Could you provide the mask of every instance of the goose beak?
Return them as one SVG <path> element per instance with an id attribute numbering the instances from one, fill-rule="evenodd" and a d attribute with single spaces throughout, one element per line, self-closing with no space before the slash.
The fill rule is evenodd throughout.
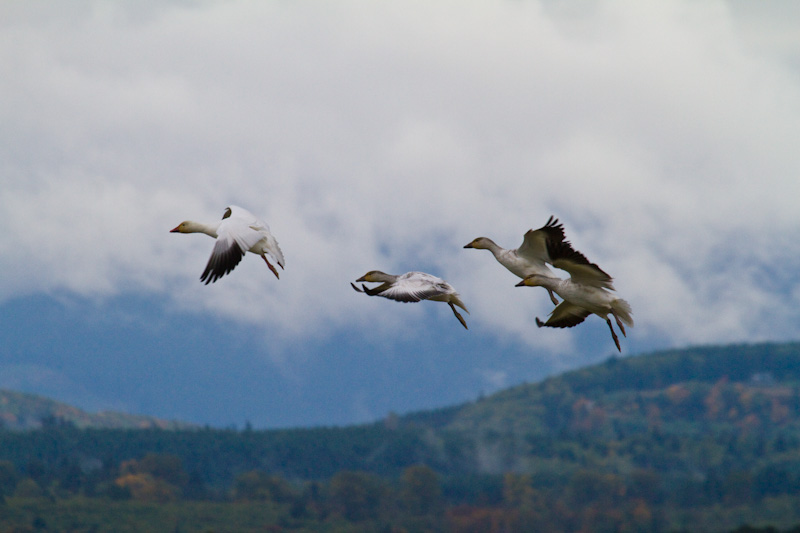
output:
<path id="1" fill-rule="evenodd" d="M 473 248 L 473 247 L 472 243 L 470 243 L 466 245 L 462 248 L 468 249 L 469 248 Z"/>
<path id="2" fill-rule="evenodd" d="M 179 226 L 174 228 L 175 229 L 170 230 L 170 232 L 180 232 L 180 224 Z"/>
<path id="3" fill-rule="evenodd" d="M 515 285 L 517 287 L 522 287 L 527 285 L 526 282 L 527 281 L 523 279 L 523 280 Z"/>

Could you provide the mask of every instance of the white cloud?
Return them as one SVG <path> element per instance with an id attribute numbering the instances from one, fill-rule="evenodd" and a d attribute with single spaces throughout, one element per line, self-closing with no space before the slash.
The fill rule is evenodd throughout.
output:
<path id="1" fill-rule="evenodd" d="M 468 304 L 471 333 L 510 335 L 559 354 L 575 348 L 561 332 L 532 329 L 532 317 L 550 311 L 544 291 L 513 288 L 514 280 L 489 254 L 460 248 L 481 234 L 515 248 L 526 230 L 559 215 L 576 247 L 616 277 L 620 295 L 632 302 L 637 327 L 629 334 L 645 343 L 649 335 L 665 336 L 677 343 L 791 337 L 798 319 L 796 270 L 800 248 L 800 167 L 794 139 L 800 138 L 800 80 L 796 61 L 799 41 L 794 32 L 774 40 L 767 22 L 786 23 L 782 13 L 761 12 L 754 23 L 724 2 L 676 2 L 665 4 L 607 1 L 590 10 L 533 2 L 335 4 L 235 2 L 116 4 L 86 1 L 74 10 L 44 9 L 37 2 L 2 4 L 0 43 L 0 205 L 7 223 L 0 237 L 0 299 L 62 289 L 94 297 L 144 290 L 168 296 L 175 306 L 260 323 L 283 340 L 323 336 L 341 328 L 390 336 L 404 325 L 419 324 L 432 311 L 355 294 L 347 283 L 374 267 L 395 273 L 424 268 L 453 282 Z M 213 243 L 204 236 L 174 236 L 166 232 L 183 219 L 215 219 L 233 202 L 266 218 L 286 254 L 286 268 L 279 281 L 252 255 L 232 275 L 207 288 L 198 281 Z"/>

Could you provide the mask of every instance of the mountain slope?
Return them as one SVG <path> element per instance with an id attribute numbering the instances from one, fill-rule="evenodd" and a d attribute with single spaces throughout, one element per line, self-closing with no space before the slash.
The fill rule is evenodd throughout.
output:
<path id="1" fill-rule="evenodd" d="M 59 424 L 69 424 L 79 428 L 134 429 L 158 428 L 165 429 L 176 429 L 193 427 L 191 424 L 163 420 L 157 418 L 109 411 L 96 413 L 89 413 L 69 405 L 36 395 L 0 389 L 0 427 L 13 430 L 21 430 L 38 429 L 48 425 Z"/>
<path id="2" fill-rule="evenodd" d="M 462 447 L 459 463 L 479 473 L 498 474 L 505 472 L 554 473 L 562 477 L 583 467 L 624 474 L 639 469 L 649 469 L 685 481 L 694 476 L 727 475 L 737 469 L 767 476 L 772 467 L 800 484 L 800 456 L 795 451 L 800 443 L 800 343 L 691 348 L 628 358 L 613 358 L 601 364 L 566 373 L 535 384 L 520 385 L 466 405 L 430 413 L 417 413 L 401 418 L 397 425 L 424 427 L 438 435 L 458 435 L 470 445 Z"/>
<path id="3" fill-rule="evenodd" d="M 800 343 L 696 347 L 623 358 L 612 358 L 603 363 L 568 372 L 535 384 L 526 384 L 507 389 L 479 401 L 450 411 L 444 428 L 461 430 L 512 429 L 518 432 L 528 432 L 537 428 L 543 431 L 561 430 L 564 426 L 551 424 L 559 407 L 572 409 L 574 401 L 582 401 L 618 404 L 622 399 L 616 397 L 634 398 L 643 394 L 652 397 L 662 394 L 680 395 L 677 388 L 716 384 L 722 380 L 732 387 L 736 384 L 754 394 L 786 396 L 800 383 Z M 680 419 L 704 414 L 696 410 L 688 411 L 684 409 L 670 411 L 670 416 Z"/>

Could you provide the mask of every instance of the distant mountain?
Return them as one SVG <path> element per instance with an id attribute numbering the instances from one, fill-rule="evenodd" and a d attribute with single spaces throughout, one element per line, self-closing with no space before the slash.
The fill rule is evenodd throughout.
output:
<path id="1" fill-rule="evenodd" d="M 800 414 L 800 399 L 792 399 L 800 393 L 800 342 L 696 347 L 627 357 L 613 357 L 602 363 L 567 372 L 536 383 L 519 385 L 464 404 L 400 415 L 392 414 L 377 423 L 394 430 L 400 427 L 435 431 L 479 433 L 498 432 L 526 435 L 574 430 L 581 411 L 603 409 L 606 418 L 649 418 L 653 422 L 655 404 L 663 404 L 659 410 L 659 424 L 664 425 L 707 422 L 709 414 L 702 412 L 709 400 L 701 394 L 709 395 L 712 387 L 731 389 L 746 397 L 770 398 L 773 403 L 786 402 Z M 149 416 L 112 412 L 89 413 L 70 405 L 36 395 L 0 389 L 0 427 L 17 430 L 36 429 L 48 424 L 69 424 L 78 428 L 119 429 L 194 429 L 197 425 L 176 421 L 169 421 Z M 755 407 L 728 405 L 726 423 L 734 423 L 751 413 Z M 636 415 L 625 407 L 625 403 L 638 405 Z M 681 409 L 669 409 L 670 404 L 681 405 Z M 278 433 L 309 430 L 276 430 Z M 697 409 L 686 409 L 690 403 Z M 348 427 L 338 429 L 346 434 Z M 665 404 L 661 399 L 672 398 Z"/>
<path id="2" fill-rule="evenodd" d="M 0 427 L 13 430 L 27 430 L 56 425 L 70 425 L 81 428 L 124 429 L 147 429 L 151 428 L 170 429 L 187 429 L 194 426 L 190 424 L 164 420 L 153 417 L 107 411 L 96 413 L 88 413 L 75 407 L 36 395 L 0 389 Z"/>

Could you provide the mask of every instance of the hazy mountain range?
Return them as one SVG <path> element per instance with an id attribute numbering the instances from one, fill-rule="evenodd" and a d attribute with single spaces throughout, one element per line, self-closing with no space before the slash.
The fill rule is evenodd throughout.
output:
<path id="1" fill-rule="evenodd" d="M 499 431 L 523 434 L 553 430 L 544 413 L 554 409 L 555 402 L 575 411 L 570 418 L 583 411 L 596 414 L 603 410 L 602 419 L 642 418 L 646 403 L 659 402 L 658 398 L 665 395 L 676 405 L 692 406 L 700 411 L 708 408 L 709 399 L 687 391 L 703 383 L 703 395 L 715 384 L 733 387 L 746 397 L 760 395 L 800 406 L 800 375 L 800 343 L 767 344 L 697 347 L 622 358 L 611 357 L 603 363 L 564 373 L 533 384 L 524 384 L 506 389 L 474 401 L 438 409 L 417 411 L 402 415 L 391 413 L 382 421 L 389 426 L 409 425 L 482 434 L 487 431 Z M 67 404 L 36 395 L 0 389 L 0 419 L 4 428 L 16 430 L 38 429 L 49 424 L 66 424 L 81 428 L 132 429 L 192 429 L 200 426 L 191 423 L 112 411 L 91 413 Z M 724 418 L 732 424 L 749 416 L 745 408 L 727 409 Z M 620 406 L 627 402 L 639 402 L 635 416 Z M 680 422 L 680 418 L 665 417 L 664 423 Z M 648 425 L 656 424 L 650 412 Z M 571 406 L 564 402 L 578 402 Z"/>
<path id="2" fill-rule="evenodd" d="M 70 424 L 80 428 L 133 429 L 159 428 L 164 429 L 186 429 L 194 426 L 187 423 L 160 419 L 155 417 L 108 411 L 90 413 L 73 406 L 37 395 L 0 389 L 0 426 L 11 430 L 24 430 L 39 429 L 50 424 Z"/>

